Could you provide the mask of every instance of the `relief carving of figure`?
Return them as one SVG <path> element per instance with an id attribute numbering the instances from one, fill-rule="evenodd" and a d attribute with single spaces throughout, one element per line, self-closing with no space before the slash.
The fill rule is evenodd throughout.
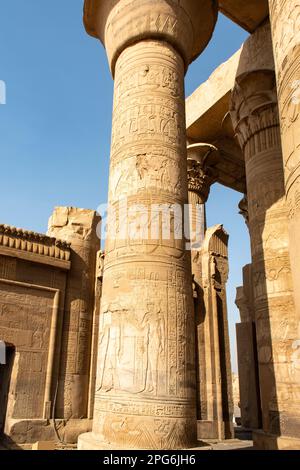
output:
<path id="1" fill-rule="evenodd" d="M 108 392 L 119 387 L 118 361 L 120 356 L 121 346 L 121 332 L 120 327 L 117 322 L 113 320 L 113 316 L 115 316 L 116 312 L 112 312 L 108 307 L 107 311 L 103 312 L 100 318 L 100 323 L 99 349 L 101 353 L 102 364 L 100 364 L 101 372 L 99 376 L 100 380 L 97 390 L 98 391 L 102 390 Z"/>
<path id="2" fill-rule="evenodd" d="M 165 328 L 164 321 L 160 307 L 156 307 L 154 303 L 149 302 L 143 318 L 142 324 L 145 334 L 145 346 L 147 357 L 145 381 L 145 386 L 143 391 L 156 394 L 158 390 L 158 385 L 159 358 L 164 353 L 165 347 L 164 340 L 165 342 Z"/>

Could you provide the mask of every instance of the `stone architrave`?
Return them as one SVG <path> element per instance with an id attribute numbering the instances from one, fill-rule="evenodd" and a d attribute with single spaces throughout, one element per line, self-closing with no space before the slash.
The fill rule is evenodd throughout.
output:
<path id="1" fill-rule="evenodd" d="M 111 235 L 112 221 L 108 224 L 99 331 L 97 379 L 95 396 L 93 432 L 79 436 L 78 449 L 178 449 L 193 446 L 196 440 L 195 374 L 194 325 L 190 255 L 185 251 L 185 240 L 174 238 L 174 229 L 166 240 L 162 235 L 162 221 L 158 223 L 158 234 L 151 231 L 153 205 L 171 207 L 171 212 L 181 209 L 188 201 L 184 87 L 184 74 L 190 62 L 202 52 L 211 37 L 217 17 L 217 6 L 213 0 L 185 0 L 181 2 L 170 0 L 99 0 L 86 0 L 84 20 L 88 33 L 100 39 L 105 46 L 114 81 L 114 98 L 109 190 L 109 217 L 116 212 L 116 236 Z M 143 231 L 140 238 L 132 236 L 131 227 L 136 221 L 137 207 L 142 207 L 142 219 L 146 213 L 147 221 L 141 223 Z M 118 210 L 125 199 L 128 211 Z"/>
<path id="2" fill-rule="evenodd" d="M 285 180 L 285 190 L 288 208 L 289 248 L 294 291 L 294 295 L 298 326 L 298 357 L 300 353 L 300 247 L 299 239 L 300 235 L 300 0 L 269 0 L 269 4 L 273 46 L 277 79 L 277 88 L 281 129 L 283 159 Z"/>
<path id="3" fill-rule="evenodd" d="M 251 243 L 254 295 L 255 319 L 256 326 L 263 432 L 253 434 L 255 445 L 260 448 L 297 448 L 300 444 L 300 409 L 299 405 L 300 387 L 300 371 L 295 355 L 298 324 L 294 306 L 288 235 L 288 209 L 285 199 L 285 192 L 275 75 L 272 53 L 270 26 L 267 22 L 244 45 L 231 103 L 231 116 L 245 159 L 249 213 L 249 227 Z"/>

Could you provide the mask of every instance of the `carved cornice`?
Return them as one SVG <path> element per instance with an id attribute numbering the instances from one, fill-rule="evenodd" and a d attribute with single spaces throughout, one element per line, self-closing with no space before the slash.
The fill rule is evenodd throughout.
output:
<path id="1" fill-rule="evenodd" d="M 278 146 L 280 142 L 279 123 L 277 96 L 275 73 L 270 70 L 260 70 L 253 72 L 244 74 L 237 78 L 235 86 L 232 92 L 230 112 L 235 132 L 246 158 L 251 155 L 264 151 L 274 146 Z"/>
<path id="2" fill-rule="evenodd" d="M 0 246 L 22 251 L 34 254 L 41 255 L 65 261 L 70 261 L 70 244 L 64 241 L 59 240 L 53 237 L 49 237 L 43 234 L 25 230 L 2 224 L 0 224 Z"/>

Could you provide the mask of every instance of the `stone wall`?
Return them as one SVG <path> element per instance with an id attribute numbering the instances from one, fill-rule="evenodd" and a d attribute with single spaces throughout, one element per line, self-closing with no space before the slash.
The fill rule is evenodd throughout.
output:
<path id="1" fill-rule="evenodd" d="M 69 236 L 61 231 L 63 242 L 53 233 L 48 236 L 0 225 L 0 340 L 5 342 L 7 351 L 7 363 L 0 366 L 0 431 L 18 443 L 55 438 L 57 426 L 60 438 L 70 442 L 75 441 L 78 434 L 89 429 L 89 422 L 87 418 L 90 358 L 90 349 L 94 311 L 94 294 L 96 253 L 100 246 L 100 242 L 96 235 L 96 227 L 100 219 L 93 211 L 86 211 L 68 208 L 56 208 L 54 215 L 72 213 L 73 226 L 69 230 Z M 79 305 L 74 296 L 85 298 L 86 291 L 88 305 L 76 310 L 73 316 L 77 329 L 69 321 L 70 302 Z M 79 371 L 83 371 L 84 393 L 72 394 L 69 403 L 65 396 L 70 396 L 69 384 L 76 388 L 81 386 Z M 93 239 L 93 246 L 78 252 L 76 238 L 81 240 L 83 232 L 86 239 Z M 71 369 L 67 377 L 65 373 L 65 363 L 77 363 L 77 368 Z M 75 279 L 79 279 L 81 289 L 71 289 Z M 69 409 L 79 407 L 78 402 L 82 408 L 76 413 L 70 413 Z M 63 425 L 63 420 L 72 418 L 67 425 Z M 86 280 L 87 292 L 84 288 L 82 280 Z M 87 270 L 82 269 L 84 262 L 88 265 Z M 90 257 L 86 260 L 84 256 L 87 251 Z M 76 336 L 76 341 L 72 341 L 71 335 Z M 59 418 L 54 424 L 53 418 Z"/>

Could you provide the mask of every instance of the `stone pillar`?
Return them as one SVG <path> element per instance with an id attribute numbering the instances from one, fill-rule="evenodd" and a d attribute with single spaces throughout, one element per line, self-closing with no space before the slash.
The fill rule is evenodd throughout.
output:
<path id="1" fill-rule="evenodd" d="M 228 235 L 220 224 L 207 229 L 203 245 L 200 250 L 192 252 L 193 259 L 195 316 L 196 320 L 196 350 L 197 372 L 197 421 L 198 439 L 227 439 L 233 437 L 233 413 L 231 368 L 228 321 L 227 316 L 226 284 L 228 276 Z"/>
<path id="2" fill-rule="evenodd" d="M 191 246 L 194 301 L 196 324 L 196 358 L 198 439 L 223 439 L 233 437 L 232 420 L 232 392 L 231 369 L 229 347 L 229 335 L 227 317 L 226 286 L 228 267 L 228 257 L 227 248 L 228 236 L 221 226 L 211 227 L 206 234 L 205 205 L 208 199 L 211 186 L 217 179 L 217 173 L 213 165 L 219 157 L 217 148 L 209 144 L 199 143 L 188 145 L 188 182 L 190 213 L 190 222 L 192 242 Z"/>
<path id="3" fill-rule="evenodd" d="M 56 408 L 56 418 L 73 419 L 87 418 L 90 359 L 94 302 L 95 271 L 97 251 L 100 247 L 100 241 L 96 232 L 97 226 L 100 222 L 100 218 L 94 211 L 69 207 L 56 207 L 49 221 L 48 235 L 71 243 L 71 261 L 72 265 L 67 282 L 61 353 L 60 369 Z M 84 429 L 80 426 L 80 432 Z"/>
<path id="4" fill-rule="evenodd" d="M 96 382 L 97 362 L 99 323 L 100 310 L 102 294 L 103 277 L 104 263 L 105 253 L 101 250 L 97 252 L 96 262 L 95 285 L 95 295 L 94 310 L 92 330 L 91 353 L 89 391 L 88 414 L 88 418 L 91 419 L 93 418 L 95 391 Z"/>
<path id="5" fill-rule="evenodd" d="M 191 248 L 192 250 L 201 248 L 204 239 L 206 228 L 206 210 L 205 205 L 209 195 L 211 185 L 216 181 L 216 172 L 214 169 L 210 168 L 206 161 L 210 155 L 218 151 L 215 147 L 209 144 L 192 144 L 187 146 L 188 160 L 188 199 L 190 211 L 190 230 Z"/>
<path id="6" fill-rule="evenodd" d="M 184 240 L 174 239 L 174 230 L 169 240 L 152 234 L 152 209 L 154 204 L 182 208 L 188 198 L 187 179 L 184 86 L 184 74 L 190 62 L 200 54 L 211 37 L 217 14 L 214 2 L 210 0 L 180 2 L 167 0 L 134 0 L 104 1 L 85 0 L 85 23 L 87 31 L 100 39 L 105 46 L 115 82 L 109 192 L 110 216 L 114 210 L 118 213 L 120 200 L 127 203 L 129 224 L 125 213 L 120 211 L 114 238 L 111 233 L 112 220 L 108 227 L 100 320 L 98 362 L 93 428 L 93 432 L 80 436 L 78 444 L 80 449 L 179 449 L 194 446 L 196 437 L 194 337 L 194 323 L 192 302 L 190 256 L 185 250 Z M 145 233 L 137 240 L 130 232 L 131 222 L 137 219 L 129 215 L 138 207 L 142 207 L 142 217 L 151 214 L 151 224 L 144 224 Z"/>
<path id="7" fill-rule="evenodd" d="M 257 429 L 261 428 L 261 413 L 258 370 L 257 347 L 256 335 L 255 318 L 254 299 L 252 273 L 252 265 L 246 265 L 243 269 L 243 287 L 237 287 L 236 304 L 240 312 L 241 323 L 236 324 L 237 348 L 239 379 L 240 396 L 241 424 L 246 429 Z"/>
<path id="8" fill-rule="evenodd" d="M 188 159 L 188 200 L 189 206 L 190 228 L 190 240 L 192 249 L 200 248 L 203 242 L 207 226 L 206 215 L 206 206 L 198 192 L 193 183 L 193 179 L 192 174 L 198 173 L 198 168 L 197 170 L 198 163 Z"/>
<path id="9" fill-rule="evenodd" d="M 288 246 L 288 212 L 285 200 L 285 194 L 275 75 L 272 53 L 269 24 L 265 24 L 245 43 L 232 96 L 231 113 L 234 127 L 244 154 L 245 160 L 249 214 L 249 227 L 251 243 L 254 290 L 255 321 L 256 325 L 263 431 L 254 435 L 255 445 L 260 448 L 279 448 L 299 446 L 300 415 L 299 404 L 300 382 L 294 355 L 294 346 L 297 335 L 297 324 L 294 306 L 291 273 Z M 257 50 L 263 51 L 258 57 Z"/>
<path id="10" fill-rule="evenodd" d="M 277 79 L 277 88 L 281 129 L 283 158 L 285 181 L 285 190 L 288 208 L 289 248 L 294 291 L 294 296 L 298 326 L 298 355 L 300 351 L 300 291 L 299 287 L 300 281 L 300 245 L 299 241 L 300 225 L 300 0 L 269 0 L 270 15 L 273 46 Z"/>

